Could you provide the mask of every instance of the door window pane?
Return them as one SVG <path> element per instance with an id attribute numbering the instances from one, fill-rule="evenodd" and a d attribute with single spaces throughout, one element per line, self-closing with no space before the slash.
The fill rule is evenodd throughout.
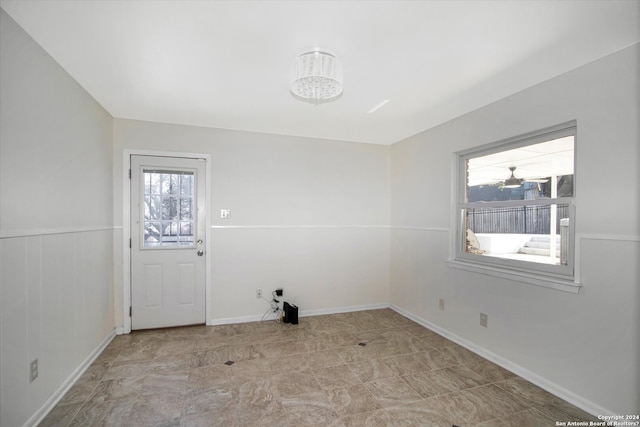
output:
<path id="1" fill-rule="evenodd" d="M 188 198 L 181 198 L 180 201 L 180 219 L 183 220 L 192 220 L 193 218 L 192 203 L 192 199 Z"/>
<path id="2" fill-rule="evenodd" d="M 194 190 L 194 172 L 148 170 L 144 170 L 144 193 L 143 197 L 144 207 L 144 247 L 176 246 L 193 246 L 194 242 L 193 228 L 194 218 L 193 210 Z"/>
<path id="3" fill-rule="evenodd" d="M 163 200 L 162 219 L 176 219 L 177 215 L 177 198 L 172 196 L 165 196 Z"/>
<path id="4" fill-rule="evenodd" d="M 183 179 L 181 179 L 180 186 L 180 194 L 183 195 L 188 196 L 193 194 L 193 181 L 192 177 L 188 179 L 186 179 L 183 175 Z"/>
<path id="5" fill-rule="evenodd" d="M 144 179 L 145 185 L 145 194 L 160 194 L 161 175 L 157 173 L 145 173 Z"/>
<path id="6" fill-rule="evenodd" d="M 144 220 L 160 220 L 161 216 L 160 205 L 161 207 L 160 197 L 158 196 L 144 195 Z"/>
<path id="7" fill-rule="evenodd" d="M 161 243 L 161 223 L 154 221 L 145 221 L 144 226 L 144 246 L 159 246 Z"/>

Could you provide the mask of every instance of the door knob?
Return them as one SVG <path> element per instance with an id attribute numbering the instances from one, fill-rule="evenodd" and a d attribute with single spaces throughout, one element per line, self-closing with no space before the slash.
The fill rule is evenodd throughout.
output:
<path id="1" fill-rule="evenodd" d="M 204 252 L 203 250 L 198 250 L 197 253 L 198 256 L 203 256 Z"/>

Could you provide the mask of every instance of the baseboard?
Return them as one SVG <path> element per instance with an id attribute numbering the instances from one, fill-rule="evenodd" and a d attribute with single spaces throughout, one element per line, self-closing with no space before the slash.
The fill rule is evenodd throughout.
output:
<path id="1" fill-rule="evenodd" d="M 240 323 L 245 323 L 261 321 L 263 316 L 259 315 L 253 315 L 251 316 L 245 316 L 225 318 L 210 319 L 207 323 L 207 326 L 211 326 L 231 324 Z"/>
<path id="2" fill-rule="evenodd" d="M 421 318 L 401 308 L 391 304 L 390 308 L 400 314 L 460 345 L 505 369 L 525 379 L 535 385 L 564 400 L 585 411 L 595 416 L 602 415 L 615 415 L 615 413 L 592 402 L 546 379 L 523 367 L 512 362 L 445 329 L 439 326 Z"/>
<path id="3" fill-rule="evenodd" d="M 309 317 L 313 316 L 333 314 L 353 312 L 371 310 L 388 308 L 391 306 L 387 303 L 381 303 L 377 304 L 374 304 L 333 308 L 325 309 L 305 310 L 299 311 L 299 317 Z"/>
<path id="4" fill-rule="evenodd" d="M 116 330 L 114 328 L 92 352 L 71 374 L 48 400 L 43 404 L 41 408 L 30 417 L 23 426 L 24 427 L 38 426 L 48 414 L 63 397 L 102 352 L 106 348 L 116 335 Z"/>
<path id="5" fill-rule="evenodd" d="M 328 308 L 324 309 L 304 310 L 299 311 L 299 317 L 308 317 L 322 315 L 342 313 L 361 311 L 377 309 L 389 308 L 389 303 L 380 303 L 378 304 L 373 304 L 353 306 Z M 263 315 L 253 315 L 251 316 L 245 316 L 226 318 L 210 319 L 207 323 L 208 326 L 242 323 L 255 322 L 263 320 Z"/>

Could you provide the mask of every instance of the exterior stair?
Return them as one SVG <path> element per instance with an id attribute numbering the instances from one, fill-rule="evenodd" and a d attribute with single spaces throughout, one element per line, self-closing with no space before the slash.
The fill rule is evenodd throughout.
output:
<path id="1" fill-rule="evenodd" d="M 530 241 L 526 242 L 524 246 L 519 249 L 518 253 L 543 256 L 550 257 L 551 236 L 547 235 L 537 235 L 532 237 Z M 560 235 L 556 235 L 556 257 L 560 257 L 560 244 L 561 240 Z"/>

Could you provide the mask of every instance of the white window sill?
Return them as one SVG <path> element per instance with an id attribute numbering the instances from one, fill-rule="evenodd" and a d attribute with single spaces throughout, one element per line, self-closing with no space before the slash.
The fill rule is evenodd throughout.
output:
<path id="1" fill-rule="evenodd" d="M 539 273 L 521 271 L 488 265 L 470 262 L 457 259 L 450 259 L 446 261 L 449 267 L 462 270 L 474 272 L 482 274 L 539 286 L 577 294 L 582 286 L 581 284 L 572 280 L 549 276 Z"/>

